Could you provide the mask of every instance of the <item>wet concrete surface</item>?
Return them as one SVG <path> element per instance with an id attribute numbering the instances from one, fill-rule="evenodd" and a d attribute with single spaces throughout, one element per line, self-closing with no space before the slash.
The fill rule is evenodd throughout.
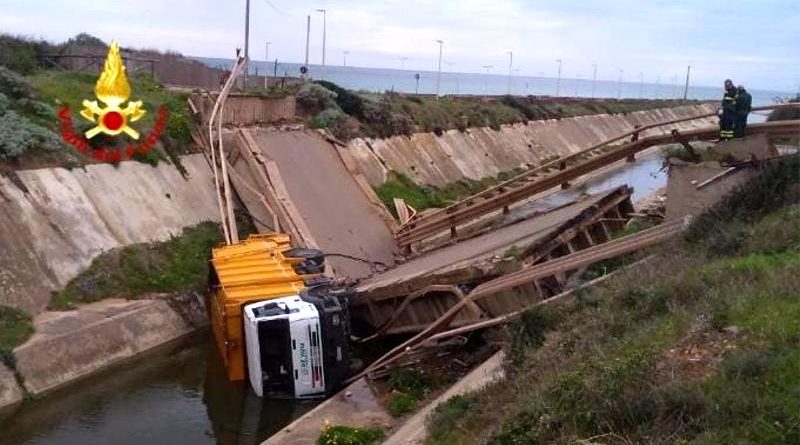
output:
<path id="1" fill-rule="evenodd" d="M 317 402 L 296 402 L 292 400 L 270 400 L 257 398 L 244 382 L 228 383 L 220 360 L 206 336 L 198 343 L 176 345 L 149 355 L 131 364 L 123 365 L 42 399 L 29 401 L 0 421 L 0 445 L 89 445 L 112 444 L 116 445 L 167 444 L 258 444 L 277 431 L 315 406 Z"/>

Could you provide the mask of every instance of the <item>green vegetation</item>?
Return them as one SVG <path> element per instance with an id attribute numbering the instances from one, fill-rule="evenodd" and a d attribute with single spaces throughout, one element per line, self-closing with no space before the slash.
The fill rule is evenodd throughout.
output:
<path id="1" fill-rule="evenodd" d="M 402 173 L 390 172 L 387 181 L 376 189 L 376 193 L 387 209 L 394 213 L 393 198 L 400 198 L 419 211 L 429 208 L 440 208 L 477 193 L 519 174 L 524 170 L 516 169 L 508 172 L 501 172 L 497 177 L 488 177 L 477 180 L 466 178 L 446 185 L 442 187 L 424 186 L 417 185 L 412 179 Z"/>
<path id="2" fill-rule="evenodd" d="M 77 304 L 98 301 L 105 298 L 135 298 L 145 293 L 164 292 L 171 292 L 190 289 L 203 290 L 207 285 L 209 262 L 211 248 L 222 242 L 218 224 L 207 222 L 184 230 L 182 234 L 164 242 L 132 245 L 110 251 L 100 255 L 92 262 L 91 266 L 74 279 L 61 291 L 53 294 L 49 308 L 53 310 L 73 310 Z"/>
<path id="3" fill-rule="evenodd" d="M 547 443 L 664 444 L 777 444 L 800 443 L 800 350 L 797 346 L 800 336 L 800 193 L 800 157 L 795 156 L 774 165 L 697 220 L 684 238 L 656 249 L 652 259 L 624 271 L 599 286 L 580 292 L 575 299 L 552 305 L 512 327 L 507 379 L 477 394 L 470 405 L 454 415 L 443 409 L 432 418 L 428 444 L 543 444 Z"/>
<path id="4" fill-rule="evenodd" d="M 80 34 L 64 43 L 56 45 L 46 42 L 0 34 L 0 132 L 5 136 L 0 142 L 0 161 L 9 161 L 28 166 L 68 165 L 73 166 L 94 162 L 89 156 L 82 156 L 62 142 L 58 130 L 59 123 L 55 112 L 66 104 L 70 106 L 76 131 L 81 134 L 93 125 L 78 116 L 83 100 L 93 98 L 97 74 L 41 69 L 47 54 L 59 54 L 74 45 L 105 48 L 105 43 L 87 34 Z M 165 151 L 156 150 L 140 161 L 154 163 L 167 158 L 180 168 L 178 155 L 188 152 L 191 141 L 191 118 L 187 109 L 185 94 L 169 92 L 160 83 L 143 74 L 129 74 L 134 99 L 143 101 L 146 113 L 136 126 L 146 131 L 153 127 L 159 105 L 164 105 L 170 113 L 160 147 Z M 122 147 L 128 142 L 123 138 L 113 138 L 99 135 L 89 140 L 91 147 Z"/>
<path id="5" fill-rule="evenodd" d="M 55 124 L 55 113 L 54 109 L 41 101 L 34 92 L 34 88 L 26 78 L 0 65 L 0 132 L 3 136 L 0 140 L 0 160 L 15 158 L 26 153 L 37 151 L 43 152 L 63 150 L 64 146 L 56 133 L 51 130 L 46 123 L 51 120 Z"/>
<path id="6" fill-rule="evenodd" d="M 392 416 L 398 417 L 416 410 L 419 400 L 410 394 L 402 393 L 393 393 L 390 398 L 388 407 L 389 411 Z"/>
<path id="7" fill-rule="evenodd" d="M 326 425 L 323 429 L 317 441 L 317 445 L 369 445 L 374 444 L 381 440 L 384 436 L 383 430 L 376 428 L 370 428 L 352 427 L 337 425 Z"/>
<path id="8" fill-rule="evenodd" d="M 6 306 L 0 305 L 0 361 L 13 369 L 14 365 L 13 360 L 13 349 L 25 342 L 33 333 L 32 317 L 22 310 Z"/>
<path id="9" fill-rule="evenodd" d="M 415 411 L 419 402 L 431 393 L 435 387 L 440 386 L 439 382 L 435 382 L 415 370 L 402 368 L 397 368 L 392 370 L 389 381 L 392 392 L 388 407 L 390 413 L 394 416 L 400 416 Z"/>
<path id="10" fill-rule="evenodd" d="M 456 129 L 464 131 L 471 127 L 488 127 L 498 130 L 504 125 L 541 119 L 552 119 L 602 113 L 620 113 L 698 103 L 694 101 L 634 100 L 597 100 L 524 97 L 507 97 L 486 99 L 470 97 L 436 98 L 428 96 L 404 95 L 390 92 L 380 95 L 370 93 L 349 91 L 329 81 L 318 81 L 313 84 L 303 86 L 297 96 L 298 103 L 310 118 L 311 124 L 317 128 L 326 128 L 342 140 L 360 136 L 380 138 L 424 132 L 434 132 L 441 136 L 444 131 Z M 319 116 L 324 110 L 337 110 L 328 112 L 326 116 Z"/>
<path id="11" fill-rule="evenodd" d="M 433 415 L 437 421 L 431 422 L 428 428 L 429 437 L 426 443 L 430 444 L 451 445 L 458 445 L 470 440 L 467 435 L 470 433 L 459 428 L 459 421 L 464 416 L 473 408 L 474 402 L 474 397 L 458 395 L 449 399 L 435 408 Z"/>

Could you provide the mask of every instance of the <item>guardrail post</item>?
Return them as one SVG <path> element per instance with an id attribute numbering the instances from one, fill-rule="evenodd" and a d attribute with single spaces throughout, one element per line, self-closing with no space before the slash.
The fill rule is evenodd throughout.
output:
<path id="1" fill-rule="evenodd" d="M 635 130 L 637 130 L 642 126 L 638 124 L 634 126 L 634 132 L 632 136 L 630 141 L 631 143 L 636 142 L 639 140 L 640 132 Z M 635 153 L 631 153 L 626 159 L 626 162 L 634 162 L 635 160 Z"/>
<path id="2" fill-rule="evenodd" d="M 559 164 L 559 170 L 565 170 L 567 166 L 566 163 L 566 161 L 561 161 Z M 561 184 L 561 189 L 567 189 L 571 186 L 569 182 L 565 182 Z"/>

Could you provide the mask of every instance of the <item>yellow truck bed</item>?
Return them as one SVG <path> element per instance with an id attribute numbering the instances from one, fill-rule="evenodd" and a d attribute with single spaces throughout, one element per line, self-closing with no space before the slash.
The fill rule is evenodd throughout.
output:
<path id="1" fill-rule="evenodd" d="M 303 277 L 296 273 L 293 266 L 302 260 L 286 258 L 282 253 L 290 248 L 289 237 L 281 234 L 261 234 L 251 236 L 246 240 L 233 245 L 218 247 L 212 250 L 212 266 L 216 275 L 216 280 L 212 282 L 212 292 L 209 306 L 211 317 L 211 323 L 217 346 L 225 364 L 230 380 L 245 380 L 246 361 L 243 328 L 243 306 L 260 301 L 296 295 L 305 288 Z"/>

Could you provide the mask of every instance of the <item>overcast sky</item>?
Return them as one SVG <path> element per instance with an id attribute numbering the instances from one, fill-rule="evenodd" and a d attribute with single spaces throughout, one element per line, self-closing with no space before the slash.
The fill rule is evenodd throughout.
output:
<path id="1" fill-rule="evenodd" d="M 556 76 L 556 59 L 564 59 L 564 77 L 591 76 L 593 61 L 598 63 L 599 78 L 616 79 L 621 68 L 626 80 L 638 81 L 640 71 L 648 83 L 684 77 L 687 63 L 694 65 L 694 83 L 715 86 L 727 76 L 754 88 L 796 91 L 800 86 L 800 0 L 430 0 L 251 0 L 251 59 L 264 59 L 264 41 L 272 41 L 270 57 L 287 62 L 302 62 L 303 56 L 306 14 L 312 14 L 311 62 L 320 63 L 323 16 L 314 9 L 327 8 L 327 63 L 342 64 L 342 51 L 349 50 L 348 65 L 397 68 L 404 56 L 406 69 L 434 70 L 438 53 L 436 39 L 444 40 L 444 60 L 451 63 L 454 71 L 480 72 L 482 65 L 494 65 L 494 72 L 507 72 L 509 49 L 514 52 L 514 64 L 521 74 Z M 107 41 L 115 37 L 124 46 L 177 50 L 190 56 L 231 57 L 236 46 L 243 46 L 244 0 L 76 0 L 62 1 L 30 0 L 0 0 L 0 31 L 61 41 L 83 30 Z"/>

